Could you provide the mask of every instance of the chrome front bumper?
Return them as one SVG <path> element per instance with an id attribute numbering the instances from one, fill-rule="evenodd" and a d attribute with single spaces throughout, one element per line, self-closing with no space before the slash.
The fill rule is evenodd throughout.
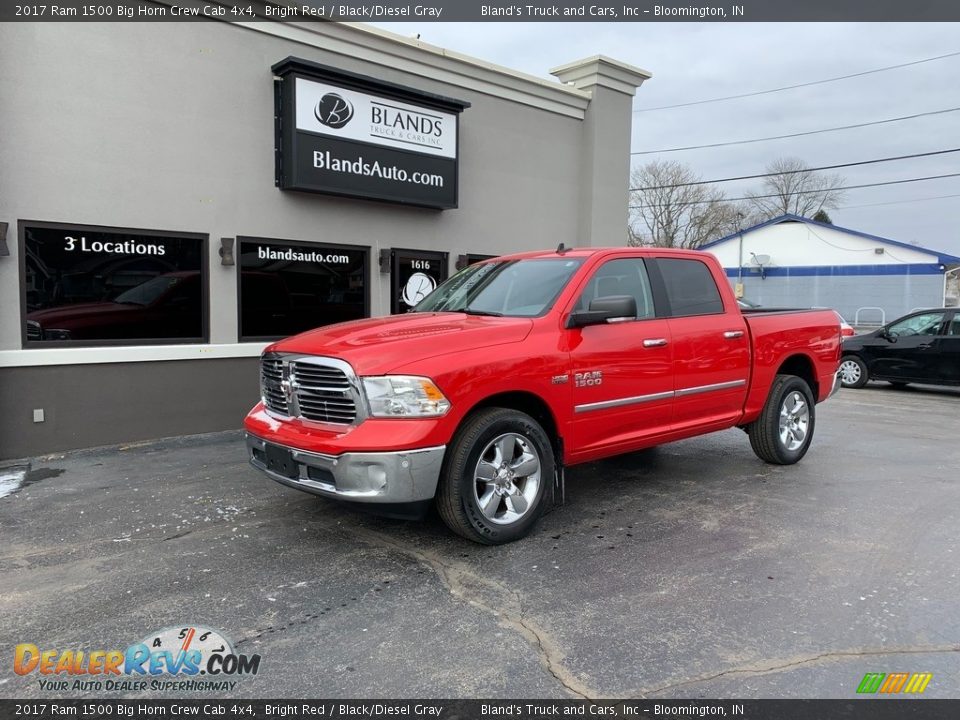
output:
<path id="1" fill-rule="evenodd" d="M 246 439 L 251 465 L 281 484 L 309 493 L 342 500 L 365 503 L 400 504 L 430 501 L 435 495 L 446 446 L 390 452 L 346 453 L 336 456 L 310 452 L 265 441 L 247 432 Z"/>

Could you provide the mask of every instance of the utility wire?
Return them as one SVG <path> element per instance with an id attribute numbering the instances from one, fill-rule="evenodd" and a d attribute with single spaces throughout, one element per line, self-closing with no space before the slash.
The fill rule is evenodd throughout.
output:
<path id="1" fill-rule="evenodd" d="M 692 205 L 709 204 L 716 202 L 729 202 L 782 197 L 808 193 L 805 189 L 800 191 L 730 198 L 722 198 L 711 200 L 703 200 L 680 203 L 630 205 L 629 209 L 640 209 L 644 207 L 664 207 L 671 206 L 680 207 Z M 832 189 L 836 191 L 894 185 L 947 178 L 960 177 L 960 173 L 947 174 L 874 183 L 843 186 Z"/>
<path id="2" fill-rule="evenodd" d="M 809 131 L 773 136 L 743 140 L 722 142 L 699 145 L 630 152 L 631 156 L 684 151 L 747 144 L 814 135 L 818 134 L 859 128 L 897 122 L 935 115 L 960 111 L 960 107 L 946 109 L 868 122 Z"/>
<path id="3" fill-rule="evenodd" d="M 666 189 L 713 184 L 777 176 L 798 174 L 826 170 L 868 165 L 902 160 L 948 154 L 960 152 L 960 148 L 949 149 L 869 160 L 793 170 L 788 170 L 708 180 L 703 180 L 659 186 L 635 187 L 629 188 L 630 191 L 641 191 Z"/>
<path id="4" fill-rule="evenodd" d="M 916 65 L 943 59 L 960 55 L 960 51 L 957 51 L 937 56 L 923 59 L 869 70 L 851 74 L 775 88 L 747 93 L 676 104 L 646 108 L 638 108 L 633 110 L 634 113 L 685 107 L 751 97 L 805 87 L 834 82 Z"/>
<path id="5" fill-rule="evenodd" d="M 949 194 L 947 195 L 933 196 L 921 198 L 917 198 L 902 200 L 896 200 L 884 202 L 866 204 L 838 206 L 838 209 L 848 209 L 883 206 L 889 205 L 902 204 L 960 197 L 960 194 Z"/>

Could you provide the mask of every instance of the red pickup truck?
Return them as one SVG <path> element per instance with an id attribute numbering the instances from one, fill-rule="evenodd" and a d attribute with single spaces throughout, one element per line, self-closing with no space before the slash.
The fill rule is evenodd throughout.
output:
<path id="1" fill-rule="evenodd" d="M 510 255 L 474 264 L 446 281 L 407 314 L 330 325 L 274 343 L 265 349 L 261 363 L 262 400 L 244 420 L 251 463 L 276 481 L 305 492 L 362 504 L 385 515 L 421 516 L 434 501 L 447 526 L 464 537 L 485 544 L 507 543 L 528 533 L 562 482 L 565 467 L 732 427 L 745 429 L 755 454 L 769 463 L 792 464 L 804 457 L 815 427 L 815 406 L 837 390 L 841 340 L 838 317 L 831 310 L 741 311 L 721 267 L 712 255 L 695 251 L 624 248 L 561 249 Z"/>

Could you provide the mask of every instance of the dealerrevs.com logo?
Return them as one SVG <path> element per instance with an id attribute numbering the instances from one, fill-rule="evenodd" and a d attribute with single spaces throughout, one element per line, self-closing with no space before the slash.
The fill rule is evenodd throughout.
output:
<path id="1" fill-rule="evenodd" d="M 40 689 L 46 691 L 117 691 L 121 692 L 154 691 L 233 691 L 240 677 L 256 675 L 260 670 L 260 654 L 246 655 L 236 653 L 231 643 L 220 632 L 198 625 L 168 628 L 152 633 L 123 650 L 44 649 L 33 643 L 19 643 L 14 650 L 14 672 L 21 676 L 37 675 Z"/>

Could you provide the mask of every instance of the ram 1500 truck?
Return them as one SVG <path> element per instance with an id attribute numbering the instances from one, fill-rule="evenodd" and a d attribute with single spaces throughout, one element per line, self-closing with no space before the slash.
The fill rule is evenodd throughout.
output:
<path id="1" fill-rule="evenodd" d="M 793 464 L 807 453 L 815 428 L 815 406 L 836 391 L 841 342 L 839 321 L 832 310 L 741 311 L 723 271 L 713 255 L 695 251 L 627 248 L 561 249 L 488 259 L 460 271 L 420 302 L 412 313 L 329 325 L 267 346 L 261 360 L 262 401 L 246 416 L 245 429 L 251 463 L 277 482 L 310 493 L 365 505 L 385 514 L 417 516 L 434 503 L 449 528 L 467 538 L 487 545 L 508 542 L 527 534 L 549 502 L 565 467 L 733 427 L 745 429 L 755 454 L 768 463 Z"/>

